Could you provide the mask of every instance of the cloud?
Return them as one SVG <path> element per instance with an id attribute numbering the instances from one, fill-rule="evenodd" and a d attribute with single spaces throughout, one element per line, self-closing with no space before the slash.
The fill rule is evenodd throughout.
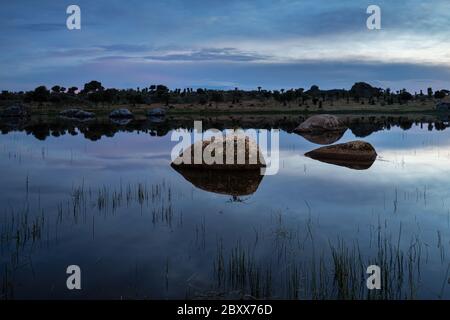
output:
<path id="1" fill-rule="evenodd" d="M 187 52 L 174 53 L 170 53 L 155 55 L 150 55 L 143 58 L 154 61 L 195 61 L 199 62 L 216 61 L 241 62 L 253 62 L 266 60 L 270 58 L 269 56 L 256 53 L 248 51 L 241 51 L 234 48 L 203 48 L 203 49 L 187 51 Z"/>
<path id="2" fill-rule="evenodd" d="M 108 45 L 103 45 L 97 46 L 100 48 L 106 51 L 121 52 L 144 52 L 152 50 L 152 46 L 140 44 L 112 44 Z"/>
<path id="3" fill-rule="evenodd" d="M 65 30 L 66 28 L 66 24 L 64 23 L 25 23 L 27 24 L 22 24 L 15 27 L 17 28 L 29 31 L 45 32 L 54 31 L 58 31 Z"/>

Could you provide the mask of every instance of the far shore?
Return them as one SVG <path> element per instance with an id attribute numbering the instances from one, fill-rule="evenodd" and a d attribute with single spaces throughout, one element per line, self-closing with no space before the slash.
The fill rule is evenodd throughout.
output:
<path id="1" fill-rule="evenodd" d="M 148 104 L 134 104 L 113 105 L 107 104 L 85 105 L 58 105 L 50 103 L 33 103 L 25 104 L 31 111 L 31 115 L 55 115 L 64 110 L 71 108 L 78 108 L 87 111 L 93 112 L 98 115 L 106 115 L 110 112 L 116 109 L 125 108 L 129 110 L 137 116 L 142 115 L 146 115 L 146 111 L 156 108 L 161 108 L 166 109 L 168 115 L 196 114 L 203 115 L 207 114 L 213 115 L 222 114 L 226 115 L 245 114 L 318 114 L 322 113 L 339 114 L 404 114 L 417 113 L 428 114 L 443 113 L 436 110 L 436 102 L 432 100 L 420 101 L 412 101 L 400 104 L 398 103 L 389 105 L 377 103 L 375 104 L 348 102 L 343 99 L 340 101 L 335 101 L 332 103 L 325 103 L 320 107 L 316 105 L 304 105 L 300 106 L 293 104 L 284 105 L 273 101 L 269 102 L 246 101 L 239 103 L 232 104 L 228 103 L 222 103 L 205 105 L 197 104 L 177 104 L 167 105 L 158 103 Z"/>

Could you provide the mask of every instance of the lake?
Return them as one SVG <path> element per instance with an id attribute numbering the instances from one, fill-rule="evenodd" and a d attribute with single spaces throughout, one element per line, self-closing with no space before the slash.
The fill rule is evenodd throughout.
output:
<path id="1" fill-rule="evenodd" d="M 154 127 L 117 125 L 114 130 L 104 124 L 59 126 L 57 121 L 47 126 L 40 124 L 3 128 L 0 145 L 0 298 L 51 299 L 100 298 L 104 299 L 241 298 L 333 299 L 338 298 L 438 299 L 450 297 L 450 178 L 450 132 L 443 123 L 397 122 L 368 129 L 367 125 L 348 129 L 338 141 L 362 140 L 371 143 L 378 153 L 377 160 L 369 167 L 358 170 L 322 162 L 305 157 L 305 153 L 320 146 L 292 132 L 293 124 L 279 119 L 262 125 L 250 122 L 247 126 L 256 129 L 280 128 L 280 168 L 278 174 L 252 179 L 244 175 L 224 178 L 250 192 L 228 192 L 213 184 L 222 177 L 198 178 L 184 176 L 171 167 L 170 153 L 176 142 L 171 141 L 171 132 L 190 123 L 188 118 L 184 123 L 158 124 Z M 66 267 L 77 264 L 81 269 L 82 290 L 67 290 Z M 373 264 L 380 266 L 382 273 L 382 290 L 368 290 L 366 268 Z M 234 128 L 233 121 L 222 126 Z"/>

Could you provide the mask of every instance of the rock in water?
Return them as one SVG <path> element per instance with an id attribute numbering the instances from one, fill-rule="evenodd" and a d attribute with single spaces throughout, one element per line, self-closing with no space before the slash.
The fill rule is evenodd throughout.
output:
<path id="1" fill-rule="evenodd" d="M 304 155 L 313 159 L 328 163 L 355 169 L 361 170 L 370 168 L 376 159 L 377 153 L 371 144 L 363 141 L 353 141 L 351 142 L 323 147 L 316 149 L 305 154 Z"/>
<path id="2" fill-rule="evenodd" d="M 247 136 L 231 134 L 221 138 L 213 137 L 209 140 L 198 141 L 185 150 L 179 157 L 172 162 L 172 167 L 186 167 L 194 169 L 229 170 L 246 170 L 259 169 L 265 166 L 265 162 L 257 144 L 254 140 Z M 204 158 L 209 155 L 211 161 Z M 233 152 L 233 155 L 227 154 L 227 152 Z M 194 157 L 197 151 L 197 159 Z"/>
<path id="3" fill-rule="evenodd" d="M 123 108 L 121 109 L 117 109 L 111 112 L 109 115 L 110 118 L 128 119 L 133 118 L 133 114 L 127 109 Z"/>
<path id="4" fill-rule="evenodd" d="M 341 123 L 337 117 L 332 115 L 322 114 L 324 115 L 315 115 L 310 117 L 302 123 L 296 128 L 293 131 L 299 133 L 312 132 L 337 131 L 341 131 L 347 129 Z"/>
<path id="5" fill-rule="evenodd" d="M 94 113 L 85 111 L 80 109 L 73 108 L 71 109 L 64 110 L 60 112 L 60 116 L 77 119 L 85 119 L 94 118 L 95 116 L 95 114 Z"/>

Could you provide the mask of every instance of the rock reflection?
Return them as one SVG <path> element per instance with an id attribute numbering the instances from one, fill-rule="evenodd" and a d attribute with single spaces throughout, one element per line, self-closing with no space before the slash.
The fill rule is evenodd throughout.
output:
<path id="1" fill-rule="evenodd" d="M 218 194 L 230 195 L 234 197 L 245 196 L 250 195 L 256 192 L 263 178 L 259 169 L 247 170 L 218 170 L 181 167 L 173 164 L 171 166 L 189 182 L 199 189 Z"/>
<path id="2" fill-rule="evenodd" d="M 344 129 L 339 131 L 314 132 L 295 132 L 310 142 L 317 144 L 323 145 L 327 145 L 332 144 L 340 140 L 346 131 L 348 129 Z"/>

